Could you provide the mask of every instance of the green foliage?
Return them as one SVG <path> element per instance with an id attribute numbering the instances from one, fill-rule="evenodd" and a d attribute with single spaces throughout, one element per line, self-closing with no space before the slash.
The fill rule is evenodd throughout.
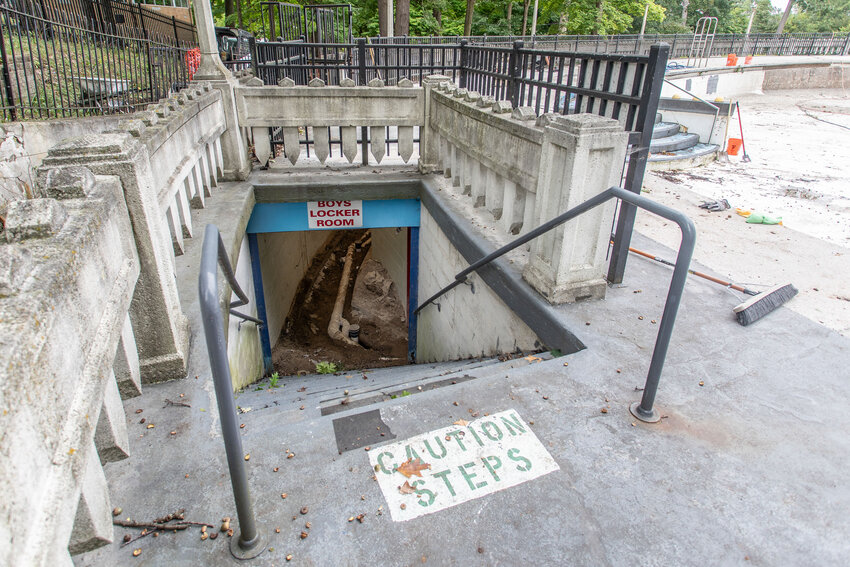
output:
<path id="1" fill-rule="evenodd" d="M 323 361 L 316 364 L 316 372 L 319 374 L 332 374 L 338 371 L 338 367 L 337 364 L 330 362 Z"/>
<path id="2" fill-rule="evenodd" d="M 270 388 L 278 388 L 279 374 L 278 372 L 274 372 L 271 376 L 270 379 L 269 384 L 270 382 Z"/>
<path id="3" fill-rule="evenodd" d="M 691 33 L 700 17 L 709 16 L 718 18 L 717 33 L 745 33 L 753 0 L 690 0 L 686 22 L 682 23 L 682 0 L 538 0 L 537 34 L 597 34 L 640 33 L 645 7 L 649 5 L 646 33 Z M 410 36 L 446 35 L 462 35 L 466 11 L 466 0 L 410 0 Z M 796 0 L 794 10 L 786 26 L 787 32 L 850 32 L 850 0 Z M 517 35 L 522 34 L 523 0 L 476 0 L 472 25 L 472 35 Z M 352 0 L 353 13 L 352 21 L 354 37 L 371 37 L 379 35 L 378 0 Z M 758 0 L 752 31 L 756 33 L 774 33 L 782 11 L 772 7 L 770 0 Z M 242 0 L 243 27 L 260 37 L 262 30 L 259 0 Z M 225 0 L 211 0 L 216 25 L 236 26 L 236 12 L 225 18 Z M 335 0 L 289 0 L 299 4 L 331 3 Z M 534 0 L 530 0 L 526 33 L 530 33 Z M 508 7 L 513 4 L 510 26 L 507 20 Z"/>
<path id="4" fill-rule="evenodd" d="M 410 394 L 412 393 L 406 390 L 403 390 L 401 394 L 399 395 L 391 395 L 390 398 L 392 399 L 396 399 L 399 397 L 404 397 L 412 395 Z"/>

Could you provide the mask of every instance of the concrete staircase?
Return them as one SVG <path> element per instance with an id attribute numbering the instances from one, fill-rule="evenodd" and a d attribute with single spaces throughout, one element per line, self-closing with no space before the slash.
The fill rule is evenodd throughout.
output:
<path id="1" fill-rule="evenodd" d="M 720 147 L 715 144 L 708 144 L 700 143 L 698 134 L 685 132 L 680 124 L 672 122 L 663 122 L 661 113 L 657 113 L 654 126 L 648 166 L 650 170 L 662 170 L 685 169 L 700 166 L 715 160 Z"/>

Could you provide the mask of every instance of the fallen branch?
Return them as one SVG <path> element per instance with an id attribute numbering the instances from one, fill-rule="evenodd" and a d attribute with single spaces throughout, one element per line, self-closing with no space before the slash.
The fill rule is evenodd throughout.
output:
<path id="1" fill-rule="evenodd" d="M 176 402 L 166 398 L 166 400 L 165 398 L 166 405 L 162 407 L 174 406 L 191 407 L 191 405 L 185 402 L 177 401 Z"/>

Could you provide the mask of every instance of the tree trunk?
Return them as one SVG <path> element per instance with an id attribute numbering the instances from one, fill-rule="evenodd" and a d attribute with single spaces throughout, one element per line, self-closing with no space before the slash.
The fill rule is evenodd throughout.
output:
<path id="1" fill-rule="evenodd" d="M 596 5 L 597 9 L 597 13 L 594 28 L 594 33 L 601 36 L 602 30 L 601 31 L 604 8 L 604 0 L 597 0 Z"/>
<path id="2" fill-rule="evenodd" d="M 387 23 L 389 20 L 387 13 L 389 6 L 388 0 L 378 0 L 379 28 L 379 35 L 382 37 L 388 37 L 390 30 L 388 27 Z"/>
<path id="3" fill-rule="evenodd" d="M 232 17 L 235 11 L 234 0 L 225 0 L 224 4 L 225 14 L 225 26 L 228 27 L 233 26 Z"/>
<path id="4" fill-rule="evenodd" d="M 686 27 L 688 27 L 687 18 L 688 18 L 688 14 L 689 0 L 683 0 L 682 3 L 682 25 Z"/>
<path id="5" fill-rule="evenodd" d="M 440 8 L 434 8 L 432 12 L 433 12 L 433 15 L 436 20 L 438 28 L 438 32 L 441 36 L 442 34 L 442 12 Z"/>
<path id="6" fill-rule="evenodd" d="M 568 20 L 569 16 L 566 10 L 559 15 L 559 22 L 558 33 L 561 35 L 567 35 Z"/>
<path id="7" fill-rule="evenodd" d="M 394 36 L 405 36 L 409 34 L 410 6 L 410 0 L 396 0 L 396 18 L 394 24 Z"/>
<path id="8" fill-rule="evenodd" d="M 474 10 L 474 6 L 475 0 L 467 0 L 466 16 L 465 20 L 464 29 L 464 36 L 471 36 L 472 21 Z"/>
<path id="9" fill-rule="evenodd" d="M 777 34 L 783 33 L 784 28 L 790 15 L 794 0 L 788 0 L 785 10 L 779 22 L 777 30 Z"/>
<path id="10" fill-rule="evenodd" d="M 512 17 L 513 1 L 511 0 L 508 3 L 507 13 L 506 22 L 507 20 L 508 34 L 512 36 Z"/>
<path id="11" fill-rule="evenodd" d="M 529 10 L 530 0 L 524 0 L 523 16 L 522 31 L 522 36 L 526 35 L 527 30 L 528 10 Z"/>

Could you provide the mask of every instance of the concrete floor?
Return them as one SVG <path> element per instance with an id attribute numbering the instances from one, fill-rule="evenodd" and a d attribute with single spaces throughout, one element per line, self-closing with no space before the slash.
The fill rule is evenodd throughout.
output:
<path id="1" fill-rule="evenodd" d="M 626 285 L 610 288 L 606 300 L 556 309 L 588 348 L 578 354 L 507 369 L 494 365 L 468 370 L 476 379 L 322 417 L 319 401 L 392 378 L 391 371 L 333 377 L 301 377 L 272 391 L 245 391 L 236 404 L 252 410 L 239 416 L 253 499 L 269 549 L 249 564 L 283 565 L 289 553 L 298 565 L 837 565 L 850 565 L 850 417 L 844 406 L 850 397 L 850 340 L 783 308 L 748 328 L 738 326 L 730 310 L 737 302 L 726 290 L 695 278 L 689 279 L 657 398 L 664 419 L 656 425 L 641 424 L 630 415 L 627 405 L 639 399 L 670 273 L 664 266 L 631 258 Z M 196 237 L 177 261 L 181 299 L 194 331 L 188 379 L 146 387 L 143 396 L 126 402 L 133 456 L 105 467 L 114 506 L 124 508 L 121 517 L 147 521 L 185 507 L 187 519 L 215 524 L 235 512 L 197 305 L 197 270 L 201 239 Z M 559 470 L 501 491 L 405 522 L 393 522 L 365 449 L 338 452 L 332 420 L 376 409 L 394 437 L 389 444 L 445 427 L 475 411 L 485 414 L 515 409 L 556 462 Z M 199 530 L 162 534 L 121 548 L 121 537 L 134 530 L 115 529 L 115 544 L 75 558 L 77 565 L 233 565 L 226 537 L 202 541 Z M 241 189 L 225 187 L 196 222 L 225 213 Z M 191 408 L 166 406 L 165 398 L 190 402 Z M 637 236 L 636 245 L 664 249 Z M 440 366 L 425 374 L 451 370 Z M 362 513 L 365 521 L 347 521 Z M 308 396 L 321 387 L 328 393 Z"/>

